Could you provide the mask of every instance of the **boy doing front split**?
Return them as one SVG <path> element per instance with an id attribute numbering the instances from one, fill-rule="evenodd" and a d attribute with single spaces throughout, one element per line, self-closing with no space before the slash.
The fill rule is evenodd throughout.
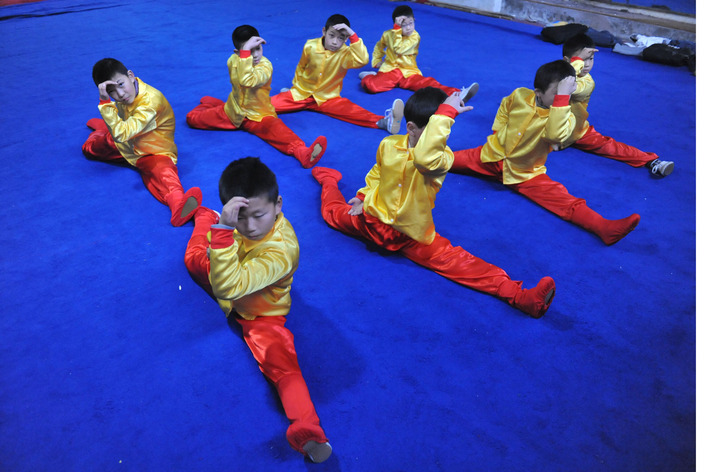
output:
<path id="1" fill-rule="evenodd" d="M 510 96 L 503 98 L 492 127 L 493 131 L 483 146 L 471 149 L 456 151 L 451 172 L 481 175 L 501 181 L 507 187 L 525 196 L 555 214 L 599 236 L 605 244 L 610 245 L 620 240 L 637 226 L 641 216 L 634 214 L 619 220 L 607 220 L 588 207 L 585 201 L 570 194 L 565 187 L 547 177 L 545 163 L 550 151 L 568 138 L 575 128 L 575 118 L 571 111 L 570 96 L 576 88 L 575 69 L 562 59 L 541 66 L 536 73 L 534 89 L 518 88 Z"/>
<path id="2" fill-rule="evenodd" d="M 632 146 L 619 142 L 596 131 L 587 121 L 589 115 L 587 110 L 590 98 L 595 86 L 595 82 L 589 73 L 594 65 L 594 57 L 597 50 L 593 40 L 587 35 L 582 33 L 567 40 L 563 45 L 563 58 L 572 65 L 576 72 L 577 82 L 577 89 L 571 96 L 570 102 L 571 110 L 576 120 L 575 127 L 570 137 L 559 145 L 560 150 L 570 146 L 584 151 L 623 162 L 634 167 L 646 167 L 652 175 L 659 177 L 665 177 L 674 171 L 674 163 L 670 161 L 663 161 L 654 153 L 642 151 Z"/>
<path id="3" fill-rule="evenodd" d="M 392 107 L 385 111 L 385 116 L 374 114 L 340 95 L 347 69 L 359 68 L 368 63 L 369 55 L 363 42 L 351 28 L 349 20 L 341 14 L 334 14 L 328 18 L 322 32 L 322 37 L 308 40 L 304 46 L 301 58 L 296 68 L 292 87 L 272 97 L 271 101 L 278 114 L 307 110 L 318 112 L 356 125 L 387 130 L 391 134 L 399 133 L 402 117 L 402 101 L 398 99 L 394 101 Z M 349 46 L 344 43 L 349 40 Z"/>
<path id="4" fill-rule="evenodd" d="M 205 207 L 200 207 L 195 217 L 195 227 L 186 250 L 185 263 L 193 279 L 216 299 L 228 318 L 240 326 L 244 338 L 262 372 L 276 389 L 290 424 L 285 435 L 291 446 L 314 462 L 322 462 L 330 456 L 332 449 L 322 428 L 297 361 L 293 335 L 284 325 L 291 305 L 290 291 L 294 274 L 298 266 L 299 246 L 293 227 L 282 213 L 282 201 L 275 176 L 258 158 L 249 157 L 231 162 L 223 172 L 219 181 L 220 199 L 224 206 L 220 215 Z"/>
<path id="5" fill-rule="evenodd" d="M 171 225 L 181 226 L 191 219 L 202 200 L 200 188 L 194 187 L 185 192 L 180 182 L 177 169 L 177 148 L 174 141 L 175 121 L 173 110 L 163 94 L 138 78 L 119 61 L 109 57 L 97 62 L 93 68 L 93 80 L 98 88 L 100 103 L 98 107 L 102 118 L 92 118 L 86 124 L 93 130 L 81 149 L 88 159 L 110 162 L 125 162 L 138 169 L 146 187 L 156 199 L 171 209 Z"/>
<path id="6" fill-rule="evenodd" d="M 187 124 L 193 128 L 215 130 L 232 130 L 241 129 L 257 136 L 284 154 L 294 156 L 304 168 L 313 167 L 322 156 L 327 146 L 327 139 L 323 136 L 318 137 L 309 147 L 279 119 L 270 101 L 270 93 L 273 68 L 271 62 L 263 56 L 263 45 L 266 41 L 259 36 L 257 29 L 249 25 L 242 25 L 233 30 L 232 39 L 235 49 L 227 61 L 232 90 L 225 102 L 213 97 L 206 96 L 201 99 L 201 103 L 187 114 Z"/>
<path id="7" fill-rule="evenodd" d="M 436 233 L 432 216 L 435 199 L 453 162 L 453 153 L 446 144 L 455 116 L 473 108 L 464 106 L 457 92 L 449 97 L 440 89 L 428 87 L 415 92 L 407 101 L 404 112 L 408 134 L 388 137 L 381 142 L 377 152 L 377 161 L 366 177 L 366 185 L 347 204 L 337 185 L 342 176 L 337 170 L 320 167 L 313 168 L 312 174 L 321 185 L 321 212 L 324 219 L 331 227 L 351 235 L 362 237 L 388 250 L 399 252 L 418 264 L 428 268 L 449 279 L 479 291 L 493 295 L 535 318 L 540 318 L 547 310 L 555 293 L 555 284 L 552 278 L 544 277 L 533 289 L 521 289 L 522 282 L 511 280 L 505 271 L 474 256 L 460 247 L 452 246 L 448 240 Z"/>
<path id="8" fill-rule="evenodd" d="M 435 78 L 423 76 L 417 65 L 416 58 L 419 50 L 420 36 L 415 27 L 415 20 L 412 8 L 404 4 L 395 8 L 392 14 L 393 28 L 384 32 L 374 48 L 371 64 L 373 68 L 378 68 L 378 72 L 370 71 L 360 72 L 361 85 L 367 91 L 371 93 L 385 92 L 397 87 L 414 91 L 430 86 L 439 88 L 449 95 L 459 91 L 462 102 L 467 103 L 476 93 L 479 87 L 478 83 L 473 83 L 468 88 L 459 89 L 442 85 Z"/>

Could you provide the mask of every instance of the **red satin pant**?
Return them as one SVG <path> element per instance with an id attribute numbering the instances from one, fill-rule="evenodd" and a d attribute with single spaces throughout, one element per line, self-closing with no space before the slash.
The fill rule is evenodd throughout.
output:
<path id="1" fill-rule="evenodd" d="M 623 162 L 634 167 L 641 167 L 651 161 L 658 158 L 658 154 L 642 151 L 632 146 L 616 141 L 612 138 L 604 136 L 595 130 L 593 126 L 590 126 L 584 136 L 576 141 L 572 146 L 583 151 L 599 155 L 608 158 Z"/>
<path id="2" fill-rule="evenodd" d="M 282 316 L 257 317 L 253 320 L 247 320 L 233 314 L 230 319 L 241 327 L 244 340 L 251 351 L 261 371 L 276 389 L 290 424 L 286 433 L 287 440 L 294 449 L 303 454 L 302 446 L 308 441 L 328 442 L 313 404 L 305 381 L 298 364 L 293 335 L 285 326 L 286 318 Z M 209 245 L 207 237 L 211 225 L 217 223 L 217 214 L 201 206 L 195 216 L 195 227 L 187 247 L 185 257 L 186 266 L 193 279 L 212 296 L 212 289 L 208 277 L 210 266 L 206 251 Z"/>
<path id="3" fill-rule="evenodd" d="M 347 234 L 364 238 L 387 250 L 399 252 L 414 262 L 464 286 L 508 300 L 515 296 L 522 284 L 518 281 L 512 281 L 505 271 L 471 254 L 458 246 L 454 246 L 445 238 L 437 234 L 431 244 L 422 244 L 366 213 L 356 216 L 348 215 L 349 206 L 345 201 L 337 185 L 325 181 L 322 186 L 321 203 L 321 213 L 323 218 L 331 227 Z"/>
<path id="4" fill-rule="evenodd" d="M 510 189 L 521 194 L 565 220 L 570 221 L 576 207 L 585 204 L 585 200 L 572 196 L 563 185 L 551 179 L 544 173 L 524 182 L 506 185 Z M 453 152 L 455 157 L 451 172 L 456 173 L 481 175 L 502 182 L 503 168 L 503 161 L 483 163 L 480 157 L 482 146 L 475 148 Z"/>
<path id="5" fill-rule="evenodd" d="M 224 110 L 225 102 L 217 98 L 206 96 L 201 99 L 201 103 L 187 114 L 186 118 L 188 125 L 194 128 L 208 130 L 243 130 L 258 137 L 286 155 L 294 155 L 295 149 L 305 149 L 305 143 L 289 128 L 279 118 L 272 116 L 264 117 L 260 122 L 244 119 L 239 128 L 231 121 Z"/>
<path id="6" fill-rule="evenodd" d="M 177 167 L 170 157 L 162 155 L 148 155 L 137 160 L 135 166 L 138 170 L 146 187 L 155 198 L 165 205 L 169 205 L 168 197 L 171 193 L 178 192 L 182 195 L 184 191 L 178 175 Z M 105 126 L 104 129 L 93 131 L 83 146 L 82 151 L 88 159 L 117 163 L 127 163 L 117 148 L 108 130 Z"/>
<path id="7" fill-rule="evenodd" d="M 278 114 L 287 113 L 305 110 L 321 113 L 337 119 L 357 125 L 370 128 L 378 128 L 377 123 L 384 116 L 377 115 L 342 97 L 338 97 L 328 100 L 319 106 L 312 96 L 300 101 L 295 101 L 290 91 L 286 91 L 271 97 L 271 102 Z"/>
<path id="8" fill-rule="evenodd" d="M 361 81 L 361 86 L 367 91 L 371 93 L 376 93 L 388 91 L 396 87 L 413 91 L 426 87 L 433 87 L 441 89 L 448 95 L 459 91 L 459 89 L 442 85 L 435 78 L 415 74 L 405 78 L 399 69 L 393 69 L 392 71 L 386 72 L 378 72 L 374 75 L 367 75 Z"/>

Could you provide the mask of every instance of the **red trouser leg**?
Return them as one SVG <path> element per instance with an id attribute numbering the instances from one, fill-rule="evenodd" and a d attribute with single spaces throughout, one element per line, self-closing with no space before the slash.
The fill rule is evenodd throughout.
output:
<path id="1" fill-rule="evenodd" d="M 217 223 L 219 218 L 215 212 L 205 207 L 199 207 L 194 217 L 195 226 L 187 245 L 184 259 L 187 270 L 195 282 L 200 286 L 210 295 L 215 299 L 209 279 L 209 259 L 207 253 L 209 243 L 207 235 L 212 225 Z"/>
<path id="2" fill-rule="evenodd" d="M 595 130 L 593 126 L 590 126 L 584 136 L 576 141 L 572 146 L 583 151 L 599 155 L 608 158 L 623 162 L 634 167 L 641 167 L 651 161 L 658 158 L 658 154 L 642 151 L 632 146 L 616 141 L 612 138 L 604 136 Z"/>
<path id="3" fill-rule="evenodd" d="M 246 320 L 237 316 L 233 319 L 242 327 L 243 336 L 262 372 L 277 390 L 290 425 L 286 433 L 287 440 L 294 449 L 304 454 L 303 447 L 310 440 L 322 443 L 328 441 L 322 428 L 297 360 L 293 335 L 284 325 L 286 320 L 284 316 L 258 317 L 253 320 Z"/>
<path id="4" fill-rule="evenodd" d="M 109 162 L 116 162 L 125 161 L 123 157 L 118 150 L 107 127 L 93 131 L 83 145 L 82 150 L 87 159 Z"/>
<path id="5" fill-rule="evenodd" d="M 386 72 L 379 72 L 365 76 L 361 81 L 361 85 L 368 93 L 376 93 L 385 92 L 397 87 L 403 77 L 402 73 L 397 69 L 393 69 L 392 71 Z"/>
<path id="6" fill-rule="evenodd" d="M 317 111 L 317 105 L 313 97 L 309 97 L 303 100 L 295 101 L 290 91 L 285 91 L 271 97 L 271 103 L 278 114 L 294 112 L 305 110 Z"/>
<path id="7" fill-rule="evenodd" d="M 193 128 L 208 130 L 235 130 L 239 128 L 234 125 L 225 112 L 224 109 L 225 102 L 219 99 L 212 97 L 206 96 L 201 99 L 201 103 L 192 110 L 186 116 L 186 120 L 189 126 Z"/>
<path id="8" fill-rule="evenodd" d="M 454 160 L 450 172 L 457 173 L 474 175 L 475 174 L 493 178 L 494 180 L 502 181 L 502 172 L 503 166 L 502 161 L 484 163 L 481 159 L 481 154 L 482 146 L 476 148 L 454 151 Z"/>
<path id="9" fill-rule="evenodd" d="M 343 121 L 369 128 L 378 128 L 377 122 L 384 117 L 373 113 L 345 98 L 341 97 L 336 97 L 325 102 L 317 107 L 317 111 L 324 114 Z"/>
<path id="10" fill-rule="evenodd" d="M 404 78 L 402 78 L 399 83 L 400 88 L 416 91 L 425 87 L 434 87 L 443 90 L 448 96 L 460 91 L 460 89 L 452 87 L 445 86 L 441 84 L 435 79 L 431 77 L 427 77 L 417 74 Z"/>
<path id="11" fill-rule="evenodd" d="M 435 272 L 453 281 L 478 291 L 496 296 L 510 302 L 520 290 L 521 282 L 512 280 L 504 270 L 485 261 L 471 254 L 460 247 L 454 246 L 445 238 L 436 233 L 434 241 L 427 245 L 412 241 L 399 251 L 414 262 Z"/>
<path id="12" fill-rule="evenodd" d="M 170 157 L 159 155 L 151 155 L 142 157 L 136 161 L 136 166 L 140 172 L 144 183 L 152 195 L 162 203 L 167 205 L 171 211 L 171 217 L 170 221 L 173 226 L 182 226 L 191 219 L 202 201 L 202 194 L 199 188 L 193 187 L 185 192 L 180 181 L 176 166 Z"/>
<path id="13" fill-rule="evenodd" d="M 307 148 L 304 142 L 289 128 L 284 123 L 281 119 L 271 116 L 266 116 L 259 122 L 257 122 L 245 119 L 240 128 L 260 138 L 284 154 L 294 156 L 296 151 L 301 154 L 305 152 Z"/>

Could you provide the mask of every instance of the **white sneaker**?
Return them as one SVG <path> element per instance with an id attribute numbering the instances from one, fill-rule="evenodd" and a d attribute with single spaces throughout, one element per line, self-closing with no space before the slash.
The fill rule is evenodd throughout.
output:
<path id="1" fill-rule="evenodd" d="M 659 159 L 655 159 L 646 165 L 649 167 L 651 174 L 655 175 L 659 177 L 664 177 L 671 174 L 674 169 L 674 162 L 670 161 L 663 161 Z"/>
<path id="2" fill-rule="evenodd" d="M 329 442 L 319 443 L 313 440 L 309 440 L 303 447 L 303 449 L 307 455 L 310 460 L 314 463 L 319 463 L 323 462 L 329 458 L 332 452 L 332 447 Z"/>
<path id="3" fill-rule="evenodd" d="M 365 77 L 369 75 L 374 75 L 378 74 L 374 71 L 364 71 L 359 73 L 359 77 L 361 80 Z"/>
<path id="4" fill-rule="evenodd" d="M 400 99 L 395 99 L 391 108 L 390 108 L 385 111 L 385 115 L 383 119 L 385 125 L 385 129 L 391 134 L 395 135 L 399 133 L 404 111 L 404 102 Z"/>
<path id="5" fill-rule="evenodd" d="M 282 92 L 286 92 L 290 90 L 290 88 L 281 88 L 280 92 L 281 91 Z"/>
<path id="6" fill-rule="evenodd" d="M 461 89 L 460 96 L 461 101 L 465 104 L 476 94 L 479 89 L 479 83 L 475 82 L 466 88 L 464 87 Z"/>

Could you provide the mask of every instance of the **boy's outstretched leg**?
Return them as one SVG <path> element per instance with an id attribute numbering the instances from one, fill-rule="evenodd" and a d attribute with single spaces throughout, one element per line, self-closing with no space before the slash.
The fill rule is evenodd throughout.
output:
<path id="1" fill-rule="evenodd" d="M 209 259 L 207 255 L 207 250 L 209 246 L 208 235 L 212 225 L 217 224 L 219 220 L 219 216 L 215 211 L 203 206 L 199 206 L 193 217 L 195 226 L 187 245 L 184 259 L 187 270 L 195 282 L 205 290 L 208 294 L 214 298 L 212 287 L 209 281 Z"/>
<path id="2" fill-rule="evenodd" d="M 582 204 L 575 207 L 569 221 L 599 236 L 606 245 L 611 245 L 619 241 L 632 231 L 638 224 L 640 220 L 640 215 L 634 214 L 622 219 L 616 220 L 609 220 L 604 218 L 585 204 Z"/>
<path id="3" fill-rule="evenodd" d="M 176 226 L 182 226 L 190 220 L 202 202 L 202 194 L 200 188 L 192 187 L 186 193 L 181 184 L 177 172 L 177 167 L 169 157 L 160 155 L 143 156 L 136 161 L 136 165 L 141 174 L 144 183 L 153 196 L 162 203 L 167 205 L 171 211 L 171 225 Z"/>
<path id="4" fill-rule="evenodd" d="M 518 286 L 518 290 L 512 299 L 508 299 L 508 303 L 512 306 L 528 314 L 534 318 L 540 318 L 545 314 L 553 300 L 555 295 L 555 281 L 550 277 L 543 277 L 535 287 L 530 289 L 523 289 Z"/>
<path id="5" fill-rule="evenodd" d="M 327 140 L 324 136 L 320 136 L 308 147 L 303 144 L 294 148 L 292 153 L 301 164 L 303 168 L 311 168 L 317 164 L 327 148 Z"/>

